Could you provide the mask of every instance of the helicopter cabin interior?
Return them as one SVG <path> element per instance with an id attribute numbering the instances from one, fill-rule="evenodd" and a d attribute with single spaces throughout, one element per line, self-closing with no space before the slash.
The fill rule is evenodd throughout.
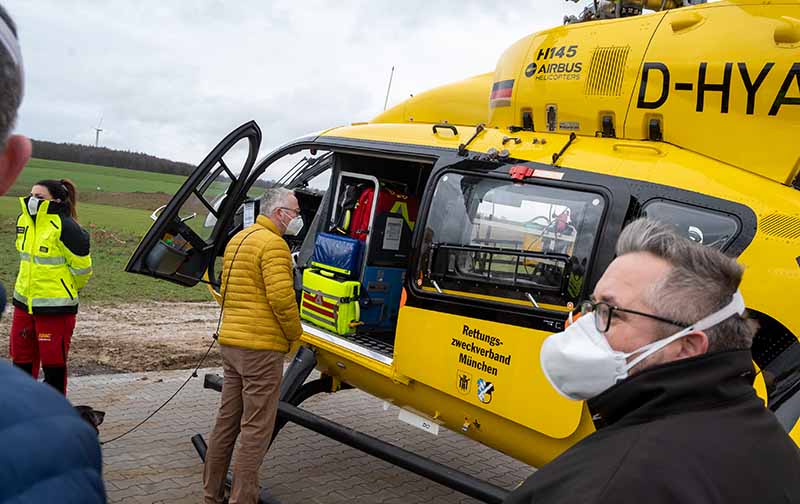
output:
<path id="1" fill-rule="evenodd" d="M 340 153 L 333 153 L 331 163 L 330 183 L 305 233 L 296 259 L 299 271 L 295 278 L 301 317 L 304 323 L 389 358 L 393 355 L 394 338 L 403 287 L 412 255 L 411 241 L 422 194 L 433 167 L 432 163 Z M 305 197 L 301 188 L 298 192 L 299 199 Z"/>

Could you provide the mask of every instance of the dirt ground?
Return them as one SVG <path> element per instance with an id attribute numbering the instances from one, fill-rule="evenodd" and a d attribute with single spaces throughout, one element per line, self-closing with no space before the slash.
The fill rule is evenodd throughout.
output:
<path id="1" fill-rule="evenodd" d="M 212 342 L 212 335 L 216 329 L 219 310 L 217 303 L 153 302 L 148 303 L 89 305 L 81 305 L 69 354 L 70 374 L 74 376 L 127 372 L 193 368 Z M 0 323 L 0 356 L 8 358 L 8 338 L 11 320 L 11 306 Z M 210 367 L 222 365 L 216 344 L 202 366 Z"/>
<path id="2" fill-rule="evenodd" d="M 164 193 L 124 192 L 109 192 L 83 191 L 80 195 L 80 201 L 88 203 L 134 208 L 152 211 L 169 202 L 173 195 Z"/>

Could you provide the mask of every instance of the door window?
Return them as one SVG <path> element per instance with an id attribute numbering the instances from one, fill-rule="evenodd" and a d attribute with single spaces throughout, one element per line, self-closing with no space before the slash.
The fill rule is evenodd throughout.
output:
<path id="1" fill-rule="evenodd" d="M 588 263 L 606 204 L 601 194 L 538 185 L 517 183 L 489 177 L 446 173 L 437 182 L 430 210 L 426 220 L 416 286 L 455 295 L 484 296 L 496 301 L 565 306 L 580 299 Z"/>
<path id="2" fill-rule="evenodd" d="M 196 183 L 193 189 L 179 208 L 177 216 L 181 223 L 185 225 L 182 236 L 175 237 L 179 240 L 183 238 L 190 243 L 194 242 L 194 246 L 200 246 L 199 239 L 208 244 L 212 242 L 212 236 L 221 212 L 232 185 L 238 180 L 245 165 L 246 156 L 249 145 L 247 139 L 241 139 L 220 157 L 216 161 L 212 168 Z"/>
<path id="3" fill-rule="evenodd" d="M 658 199 L 646 203 L 643 208 L 643 216 L 669 224 L 673 225 L 681 235 L 695 242 L 715 249 L 724 250 L 733 240 L 739 232 L 739 221 L 732 216 L 711 210 Z"/>
<path id="4" fill-rule="evenodd" d="M 199 184 L 182 206 L 178 216 L 192 229 L 196 235 L 208 243 L 211 239 L 211 235 L 218 220 L 219 213 L 230 185 L 237 175 L 224 160 L 220 159 L 219 164 Z M 242 169 L 240 166 L 237 172 Z"/>

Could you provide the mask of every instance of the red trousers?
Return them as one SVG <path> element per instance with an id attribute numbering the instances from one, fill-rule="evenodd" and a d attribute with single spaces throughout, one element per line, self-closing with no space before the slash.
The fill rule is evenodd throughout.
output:
<path id="1" fill-rule="evenodd" d="M 10 354 L 14 364 L 30 373 L 34 378 L 38 378 L 40 362 L 45 374 L 45 381 L 66 395 L 67 371 L 66 365 L 72 335 L 74 330 L 76 318 L 76 314 L 30 315 L 24 310 L 15 306 L 13 316 L 10 338 Z"/>

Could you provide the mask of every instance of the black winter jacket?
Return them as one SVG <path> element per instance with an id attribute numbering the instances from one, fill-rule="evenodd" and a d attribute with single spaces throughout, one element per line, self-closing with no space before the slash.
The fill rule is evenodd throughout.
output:
<path id="1" fill-rule="evenodd" d="M 746 504 L 800 503 L 800 452 L 770 411 L 766 409 L 752 387 L 754 373 L 750 350 L 715 353 L 673 362 L 637 373 L 587 403 L 598 431 L 589 436 L 535 473 L 508 497 L 506 503 L 656 504 L 665 503 Z"/>

